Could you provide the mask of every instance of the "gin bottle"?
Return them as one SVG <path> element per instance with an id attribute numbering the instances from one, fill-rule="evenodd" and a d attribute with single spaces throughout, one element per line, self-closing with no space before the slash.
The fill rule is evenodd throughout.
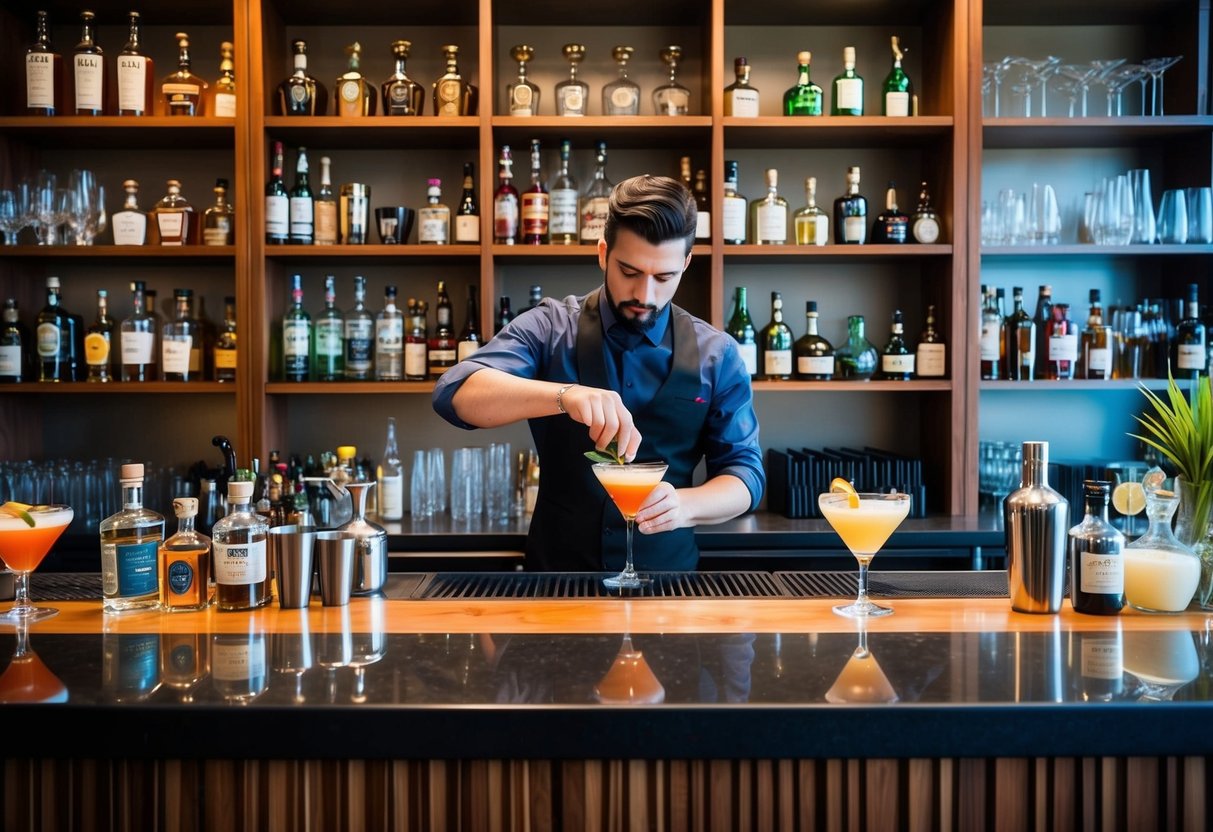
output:
<path id="1" fill-rule="evenodd" d="M 512 116 L 528 116 L 537 115 L 539 111 L 540 88 L 526 78 L 526 65 L 534 56 L 534 47 L 520 43 L 511 48 L 511 56 L 518 64 L 518 77 L 507 85 L 508 114 Z"/>
<path id="2" fill-rule="evenodd" d="M 325 291 L 324 308 L 317 314 L 315 322 L 315 366 L 316 380 L 324 382 L 339 381 L 344 377 L 343 318 L 335 303 L 335 277 L 328 274 L 325 279 Z"/>
<path id="3" fill-rule="evenodd" d="M 190 497 L 173 499 L 173 508 L 178 521 L 178 531 L 160 546 L 159 580 L 160 602 L 162 609 L 172 612 L 206 609 L 212 601 L 211 572 L 211 542 L 209 537 L 195 530 L 195 519 L 198 509 L 198 499 Z"/>
<path id="4" fill-rule="evenodd" d="M 549 223 L 550 239 L 553 244 L 562 244 L 571 245 L 578 243 L 579 221 L 578 207 L 579 191 L 577 180 L 569 174 L 569 161 L 571 145 L 569 140 L 562 140 L 560 151 L 560 170 L 550 187 L 550 219 Z"/>
<path id="5" fill-rule="evenodd" d="M 174 318 L 163 325 L 161 343 L 162 378 L 166 381 L 186 382 L 203 380 L 202 367 L 203 338 L 200 322 L 193 317 L 193 289 L 178 289 L 174 291 L 175 311 Z"/>
<path id="6" fill-rule="evenodd" d="M 283 376 L 286 381 L 299 382 L 309 382 L 311 366 L 311 320 L 303 305 L 302 275 L 296 274 L 291 277 L 291 304 L 284 314 L 282 324 L 283 350 Z"/>
<path id="7" fill-rule="evenodd" d="M 902 66 L 903 52 L 899 44 L 899 37 L 895 35 L 891 37 L 891 47 L 893 58 L 892 66 L 889 73 L 884 80 L 882 100 L 882 114 L 886 116 L 903 117 L 911 115 L 910 103 L 912 92 L 912 85 Z"/>
<path id="8" fill-rule="evenodd" d="M 1068 545 L 1070 568 L 1070 597 L 1075 612 L 1100 615 L 1112 615 L 1120 612 L 1125 602 L 1125 560 L 1123 553 L 1126 538 L 1108 521 L 1108 505 L 1111 489 L 1111 482 L 1086 479 L 1083 483 L 1084 515 L 1082 522 L 1068 530 Z"/>
<path id="9" fill-rule="evenodd" d="M 385 289 L 385 308 L 376 316 L 375 327 L 375 379 L 382 381 L 401 381 L 405 372 L 404 364 L 404 317 L 396 305 L 397 287 L 389 284 Z M 424 379 L 425 368 L 423 363 L 422 375 Z"/>
<path id="10" fill-rule="evenodd" d="M 102 581 L 102 607 L 104 612 L 154 609 L 159 606 L 159 584 L 158 551 L 164 536 L 164 516 L 143 506 L 144 466 L 138 462 L 121 465 L 120 476 L 122 509 L 101 521 L 99 528 L 101 551 Z"/>
<path id="11" fill-rule="evenodd" d="M 856 61 L 855 48 L 847 45 L 844 49 L 844 71 L 834 79 L 831 115 L 863 116 L 864 112 L 864 80 L 856 74 L 855 67 Z"/>
<path id="12" fill-rule="evenodd" d="M 372 377 L 374 353 L 374 316 L 365 307 L 365 278 L 359 275 L 354 277 L 354 306 L 344 315 L 345 375 L 346 380 L 367 380 Z"/>
<path id="13" fill-rule="evenodd" d="M 783 100 L 784 114 L 788 116 L 822 116 L 824 95 L 821 87 L 812 82 L 810 74 L 812 52 L 802 51 L 797 54 L 798 68 L 798 79 L 796 84 L 785 92 Z"/>
<path id="14" fill-rule="evenodd" d="M 767 192 L 766 196 L 753 202 L 751 206 L 751 226 L 754 237 L 754 243 L 759 245 L 786 244 L 787 240 L 788 214 L 788 205 L 786 200 L 778 194 L 778 174 L 775 168 L 766 169 Z"/>
<path id="15" fill-rule="evenodd" d="M 157 379 L 158 367 L 156 344 L 156 322 L 153 316 L 148 313 L 145 302 L 145 285 L 143 281 L 135 281 L 131 283 L 133 313 L 121 322 L 120 327 L 119 345 L 122 365 L 121 381 L 153 381 Z"/>
<path id="16" fill-rule="evenodd" d="M 562 46 L 562 53 L 571 66 L 569 78 L 557 84 L 555 91 L 557 115 L 564 116 L 583 116 L 587 114 L 589 88 L 587 84 L 577 78 L 577 65 L 584 59 L 586 52 L 584 44 L 570 43 Z"/>
<path id="17" fill-rule="evenodd" d="M 228 514 L 215 523 L 212 531 L 213 543 L 215 580 L 217 588 L 217 609 L 224 611 L 233 611 L 254 609 L 268 604 L 271 600 L 267 543 L 268 525 L 264 518 L 252 511 L 250 503 L 254 487 L 254 482 L 233 480 L 228 483 Z"/>
<path id="18" fill-rule="evenodd" d="M 403 466 L 399 456 L 397 442 L 395 417 L 388 417 L 387 436 L 382 460 L 377 470 L 379 509 L 379 519 L 385 521 L 400 521 L 403 517 Z"/>
<path id="19" fill-rule="evenodd" d="M 608 115 L 639 115 L 640 87 L 627 76 L 627 64 L 635 49 L 630 46 L 619 45 L 613 48 L 612 56 L 619 67 L 618 78 L 603 87 L 603 114 Z"/>

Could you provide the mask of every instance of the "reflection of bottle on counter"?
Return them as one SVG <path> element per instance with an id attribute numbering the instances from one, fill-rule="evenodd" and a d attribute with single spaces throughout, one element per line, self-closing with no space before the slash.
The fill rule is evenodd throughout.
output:
<path id="1" fill-rule="evenodd" d="M 1124 640 L 1118 622 L 1114 631 L 1081 632 L 1070 632 L 1071 646 L 1069 651 L 1071 666 L 1071 677 L 1075 686 L 1076 698 L 1081 701 L 1108 701 L 1120 696 L 1124 689 Z"/>
<path id="2" fill-rule="evenodd" d="M 106 700 L 115 703 L 143 702 L 160 687 L 160 637 L 156 634 L 107 633 L 103 634 L 103 659 L 102 684 Z"/>
<path id="3" fill-rule="evenodd" d="M 213 686 L 226 702 L 237 704 L 247 704 L 262 694 L 268 687 L 268 666 L 265 634 L 250 619 L 247 632 L 217 633 L 212 636 L 211 657 Z"/>
<path id="4" fill-rule="evenodd" d="M 184 703 L 193 702 L 196 689 L 210 675 L 210 636 L 204 633 L 163 633 L 160 638 L 160 668 L 162 681 L 165 686 L 178 691 L 179 700 Z"/>

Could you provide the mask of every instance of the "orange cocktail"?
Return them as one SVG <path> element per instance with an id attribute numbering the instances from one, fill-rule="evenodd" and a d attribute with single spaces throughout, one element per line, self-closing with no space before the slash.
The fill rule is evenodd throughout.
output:
<path id="1" fill-rule="evenodd" d="M 61 702 L 67 699 L 67 690 L 63 683 L 34 652 L 28 651 L 21 655 L 15 655 L 6 669 L 0 676 L 0 703 Z"/>
<path id="2" fill-rule="evenodd" d="M 637 588 L 644 582 L 635 571 L 633 563 L 632 540 L 635 518 L 644 502 L 656 486 L 660 484 L 669 465 L 663 462 L 647 463 L 622 463 L 600 462 L 593 465 L 593 472 L 626 521 L 627 529 L 627 556 L 625 568 L 619 575 L 603 580 L 607 586 Z"/>
<path id="3" fill-rule="evenodd" d="M 15 575 L 16 593 L 14 607 L 0 615 L 0 625 L 22 625 L 58 614 L 57 609 L 35 607 L 30 602 L 28 586 L 30 573 L 35 570 L 71 522 L 74 515 L 73 509 L 65 505 L 29 506 L 19 503 L 8 502 L 0 505 L 0 558 Z"/>

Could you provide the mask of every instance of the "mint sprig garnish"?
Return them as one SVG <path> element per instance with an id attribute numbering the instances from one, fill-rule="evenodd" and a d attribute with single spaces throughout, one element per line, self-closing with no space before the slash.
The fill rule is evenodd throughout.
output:
<path id="1" fill-rule="evenodd" d="M 596 450 L 584 453 L 585 457 L 595 463 L 608 463 L 621 465 L 626 463 L 624 458 L 618 453 L 617 443 L 613 439 L 603 451 Z"/>

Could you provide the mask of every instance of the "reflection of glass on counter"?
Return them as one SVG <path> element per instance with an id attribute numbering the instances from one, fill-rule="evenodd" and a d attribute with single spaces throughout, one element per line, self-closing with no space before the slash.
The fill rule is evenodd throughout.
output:
<path id="1" fill-rule="evenodd" d="M 279 627 L 288 620 L 297 619 L 299 632 L 273 632 L 271 641 L 272 667 L 275 672 L 294 677 L 294 692 L 291 700 L 296 704 L 302 704 L 306 701 L 303 692 L 303 677 L 314 665 L 313 640 L 310 631 L 307 608 L 282 610 L 279 614 Z"/>
<path id="2" fill-rule="evenodd" d="M 825 694 L 826 701 L 833 703 L 892 703 L 898 701 L 899 697 L 868 646 L 867 630 L 862 624 L 859 628 L 859 642 L 832 686 Z"/>
<path id="3" fill-rule="evenodd" d="M 160 686 L 160 636 L 156 634 L 104 632 L 103 637 L 103 660 L 102 681 L 107 701 L 118 703 L 142 702 L 152 695 Z"/>
<path id="4" fill-rule="evenodd" d="M 625 635 L 615 659 L 607 673 L 594 688 L 595 699 L 604 704 L 656 704 L 664 701 L 665 689 L 650 668 L 641 651 L 634 648 L 630 635 Z"/>
<path id="5" fill-rule="evenodd" d="M 29 645 L 27 624 L 19 623 L 16 628 L 17 642 L 10 663 L 0 676 L 0 703 L 55 703 L 68 701 L 68 689 L 33 650 Z"/>
<path id="6" fill-rule="evenodd" d="M 1139 700 L 1162 701 L 1170 700 L 1178 690 L 1196 678 L 1200 672 L 1199 660 L 1192 634 L 1184 630 L 1169 630 L 1165 631 L 1129 632 L 1124 633 L 1124 669 L 1142 682 Z"/>

